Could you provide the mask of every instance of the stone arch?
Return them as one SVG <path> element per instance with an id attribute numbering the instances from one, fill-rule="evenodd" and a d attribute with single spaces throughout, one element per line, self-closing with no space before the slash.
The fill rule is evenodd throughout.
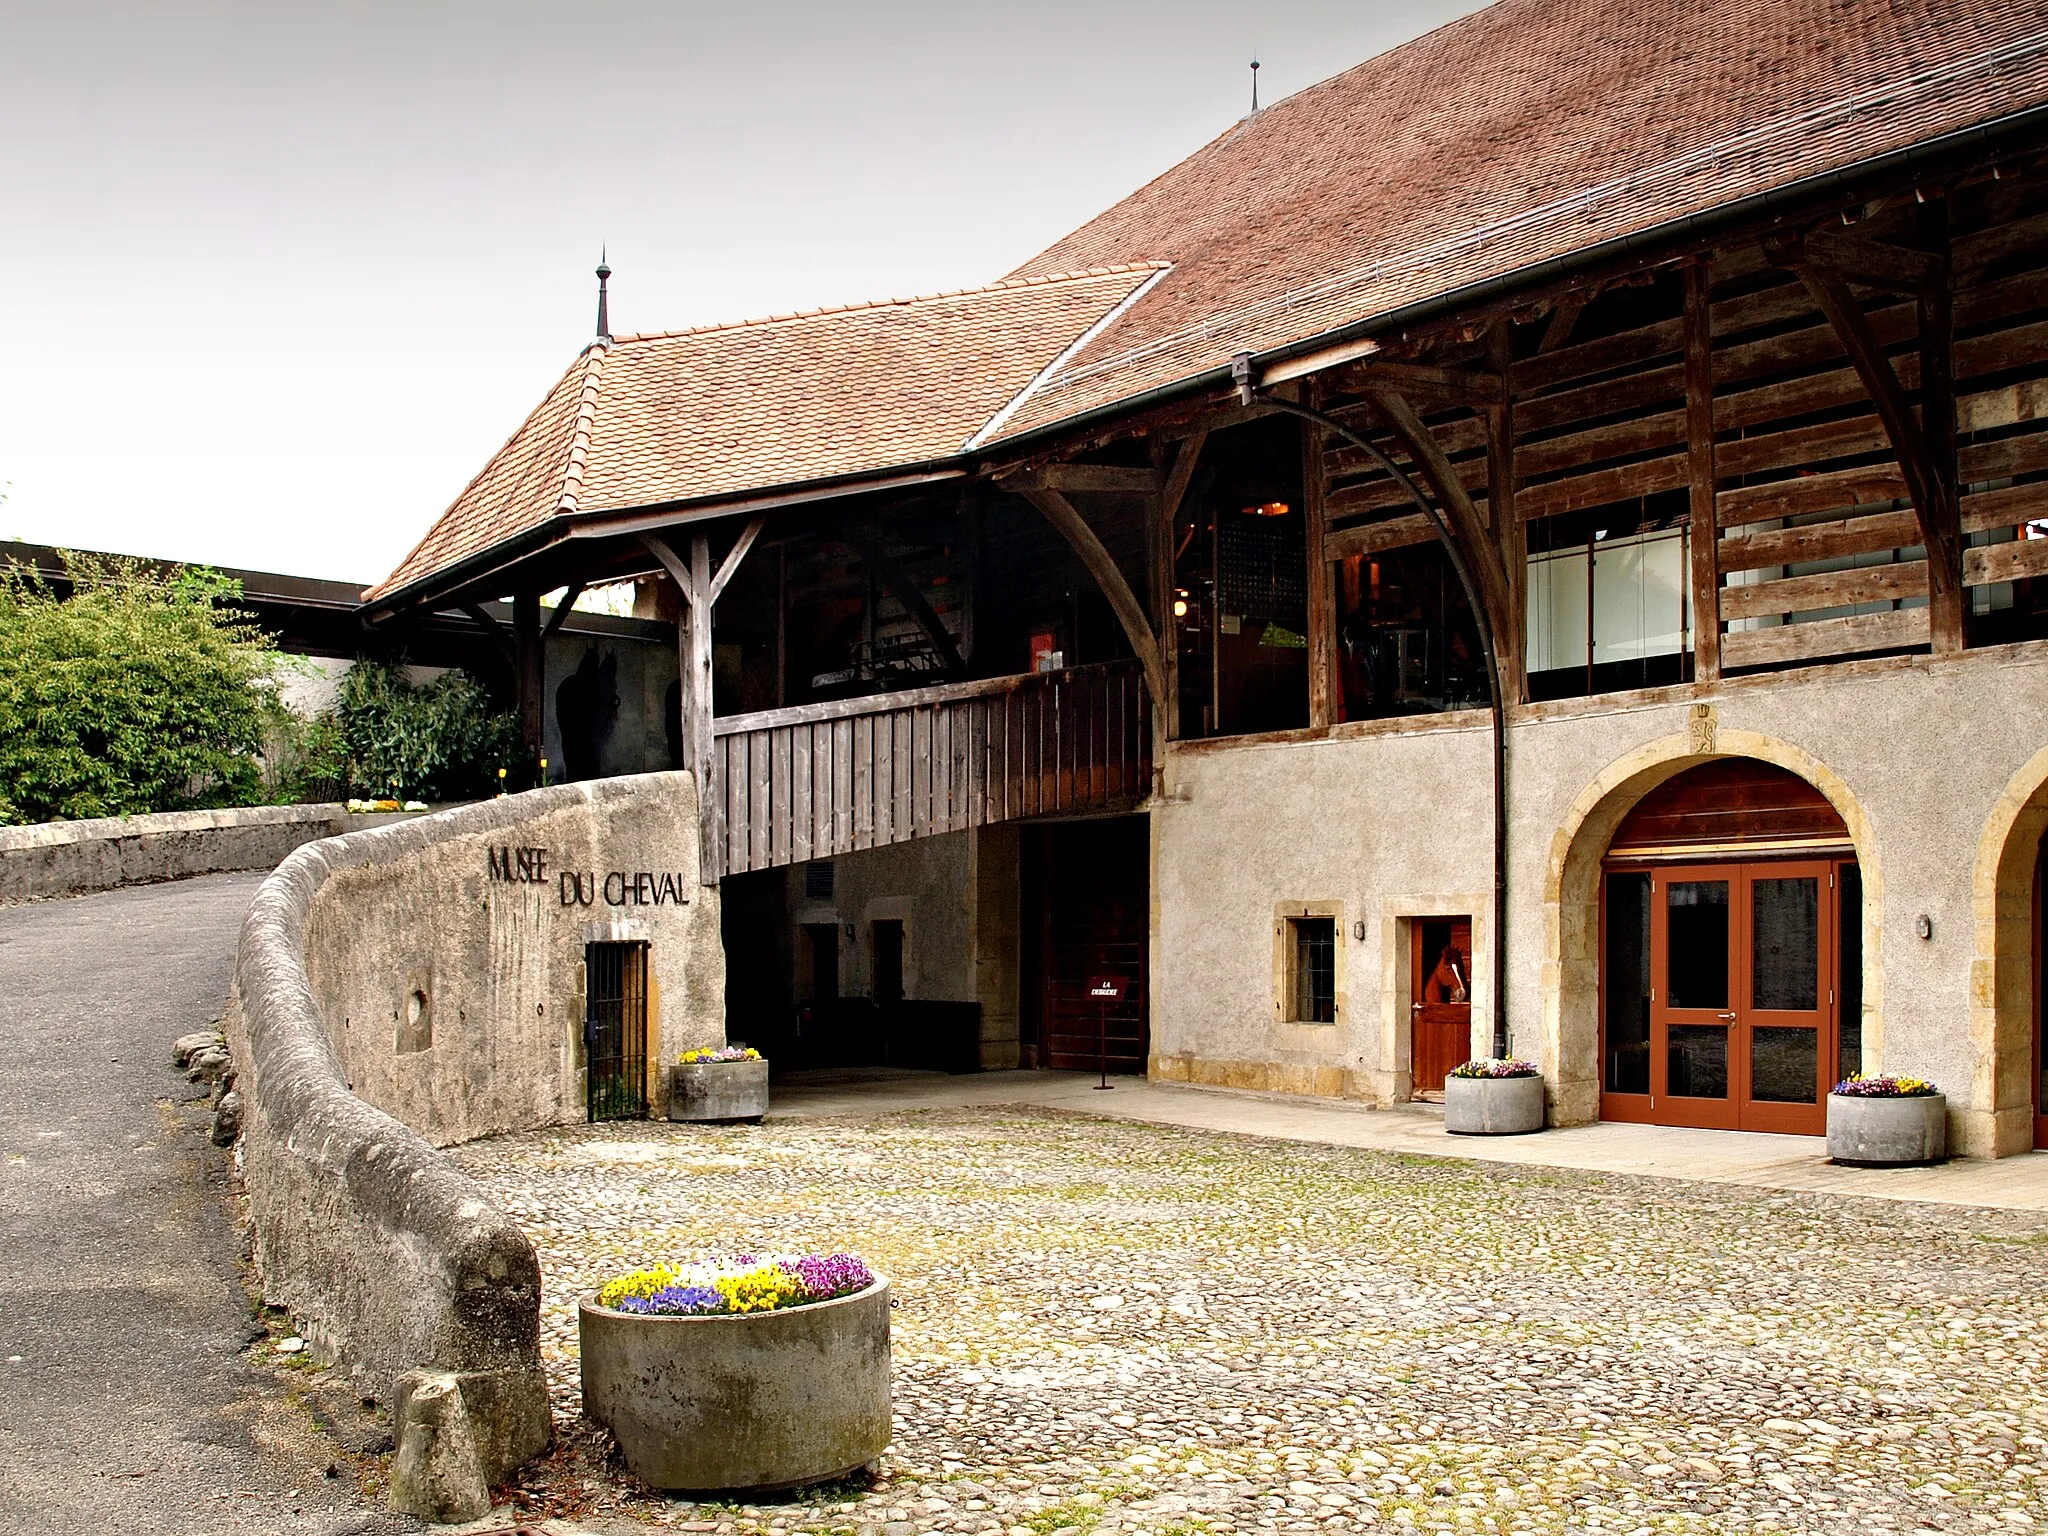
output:
<path id="1" fill-rule="evenodd" d="M 1977 1156 L 2004 1156 L 2031 1150 L 2034 1138 L 2033 1042 L 2033 880 L 2036 855 L 2048 826 L 2048 748 L 2041 750 L 2013 775 L 1992 808 L 1980 837 L 1973 874 L 1974 944 L 1969 978 L 1973 1077 L 1970 1109 L 1954 1115 L 1960 1151 Z"/>
<path id="2" fill-rule="evenodd" d="M 1542 889 L 1544 946 L 1539 992 L 1541 1006 L 1538 1061 L 1552 1090 L 1552 1124 L 1583 1124 L 1599 1118 L 1599 898 L 1601 861 L 1620 822 L 1651 789 L 1682 771 L 1719 758 L 1749 757 L 1792 772 L 1822 792 L 1841 817 L 1859 861 L 1863 882 L 1863 1037 L 1866 1059 L 1881 1060 L 1881 940 L 1882 880 L 1874 834 L 1868 816 L 1844 780 L 1822 762 L 1790 743 L 1754 732 L 1723 729 L 1713 732 L 1714 750 L 1701 753 L 1696 740 L 1683 733 L 1651 741 L 1609 764 L 1576 798 L 1552 837 Z"/>

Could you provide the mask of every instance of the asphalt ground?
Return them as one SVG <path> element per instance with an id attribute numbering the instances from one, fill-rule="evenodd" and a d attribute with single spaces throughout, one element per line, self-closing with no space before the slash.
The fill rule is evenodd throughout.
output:
<path id="1" fill-rule="evenodd" d="M 260 875 L 227 875 L 0 909 L 0 1532 L 55 1536 L 213 1536 L 289 1532 L 324 1536 L 417 1529 L 412 1523 L 366 1509 L 358 1482 L 363 1465 L 322 1423 L 323 1397 L 278 1367 L 270 1338 L 285 1325 L 255 1308 L 242 1285 L 225 1154 L 211 1145 L 208 1093 L 170 1066 L 170 1043 L 218 1018 L 226 998 L 240 923 Z"/>

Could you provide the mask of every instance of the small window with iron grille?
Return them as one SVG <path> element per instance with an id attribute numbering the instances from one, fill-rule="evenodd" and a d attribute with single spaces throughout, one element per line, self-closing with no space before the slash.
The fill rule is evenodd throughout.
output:
<path id="1" fill-rule="evenodd" d="M 806 862 L 803 875 L 805 899 L 812 901 L 831 901 L 834 895 L 834 863 L 828 860 Z"/>
<path id="2" fill-rule="evenodd" d="M 584 1029 L 588 1115 L 591 1121 L 645 1118 L 647 1113 L 647 943 L 637 942 L 596 942 L 585 945 L 585 985 L 586 1015 Z"/>
<path id="3" fill-rule="evenodd" d="M 1336 920 L 1330 916 L 1303 916 L 1286 918 L 1286 1017 L 1289 1022 L 1331 1023 L 1335 1021 Z"/>

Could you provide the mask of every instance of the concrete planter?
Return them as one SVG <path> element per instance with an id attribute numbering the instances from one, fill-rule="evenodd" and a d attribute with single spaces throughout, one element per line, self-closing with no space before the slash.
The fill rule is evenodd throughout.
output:
<path id="1" fill-rule="evenodd" d="M 841 1477 L 877 1459 L 889 1442 L 891 1427 L 890 1290 L 886 1280 L 831 1302 L 761 1313 L 697 1317 L 644 1316 L 598 1307 L 593 1293 L 579 1301 L 580 1363 L 585 1412 L 611 1430 L 633 1475 L 654 1488 L 709 1491 L 796 1487 Z"/>
<path id="2" fill-rule="evenodd" d="M 1857 1166 L 1889 1166 L 1934 1162 L 1946 1157 L 1946 1096 L 1941 1094 L 1891 1098 L 1830 1094 L 1827 1103 L 1827 1147 L 1832 1161 Z"/>
<path id="3" fill-rule="evenodd" d="M 769 1063 L 761 1060 L 677 1064 L 672 1070 L 667 1116 L 671 1121 L 714 1122 L 761 1119 L 767 1111 L 769 1094 Z"/>
<path id="4" fill-rule="evenodd" d="M 1452 1134 L 1479 1135 L 1523 1134 L 1543 1130 L 1545 1119 L 1545 1097 L 1541 1076 L 1510 1078 L 1467 1078 L 1452 1076 L 1445 1079 L 1445 1130 Z"/>

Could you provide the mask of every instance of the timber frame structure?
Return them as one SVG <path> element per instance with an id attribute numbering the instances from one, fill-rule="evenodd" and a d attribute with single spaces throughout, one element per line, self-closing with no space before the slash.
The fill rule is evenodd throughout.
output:
<path id="1" fill-rule="evenodd" d="M 1592 939 L 1570 926 L 1574 860 L 1542 726 L 1683 709 L 1709 754 L 1727 701 L 1939 667 L 2032 665 L 2048 642 L 2048 37 L 2015 5 L 1966 32 L 1944 7 L 1854 7 L 1855 43 L 1910 53 L 1920 73 L 1846 83 L 1795 140 L 1778 116 L 1718 123 L 1715 154 L 1650 164 L 1566 202 L 1519 212 L 1510 196 L 1466 240 L 1355 261 L 1341 247 L 1264 308 L 1200 296 L 1226 251 L 1189 245 L 1201 200 L 1287 165 L 1300 133 L 1400 75 L 1497 46 L 1518 27 L 1561 37 L 1601 25 L 1595 7 L 1509 0 L 1232 129 L 1162 183 L 986 290 L 688 333 L 600 339 L 410 560 L 365 601 L 373 625 L 510 596 L 521 720 L 540 741 L 539 644 L 585 587 L 633 579 L 678 634 L 678 758 L 700 784 L 705 882 L 1015 820 L 1134 811 L 1176 816 L 1248 754 L 1471 732 L 1493 695 L 1495 789 L 1458 803 L 1492 821 L 1493 881 L 1464 881 L 1494 954 L 1478 977 L 1500 1052 L 1542 1036 L 1559 1119 L 1591 1117 L 1599 1046 L 1572 1044 L 1571 976 Z M 747 396 L 758 353 L 810 347 L 828 370 L 839 335 L 890 318 L 1019 338 L 987 367 L 986 397 L 940 404 L 895 361 L 885 389 L 923 435 L 833 458 L 797 441 L 686 474 L 629 445 L 663 425 L 606 436 L 608 402 L 666 369 L 735 368 L 707 393 Z M 1292 1042 L 1210 1080 L 1403 1097 L 1399 1046 L 1338 1060 Z M 2021 1077 L 2000 1057 L 1964 1140 L 1983 1150 L 2013 1150 Z M 1166 1052 L 1154 1041 L 1154 1071 L 1201 1080 L 1215 1047 Z M 1932 102 L 1916 122 L 1877 121 L 1916 91 Z M 1035 607 L 1030 583 L 1056 565 L 1067 585 Z M 1554 951 L 1541 964 L 1505 953 L 1542 933 Z M 739 429 L 703 405 L 703 437 Z M 1445 549 L 1459 584 L 1430 575 Z"/>

